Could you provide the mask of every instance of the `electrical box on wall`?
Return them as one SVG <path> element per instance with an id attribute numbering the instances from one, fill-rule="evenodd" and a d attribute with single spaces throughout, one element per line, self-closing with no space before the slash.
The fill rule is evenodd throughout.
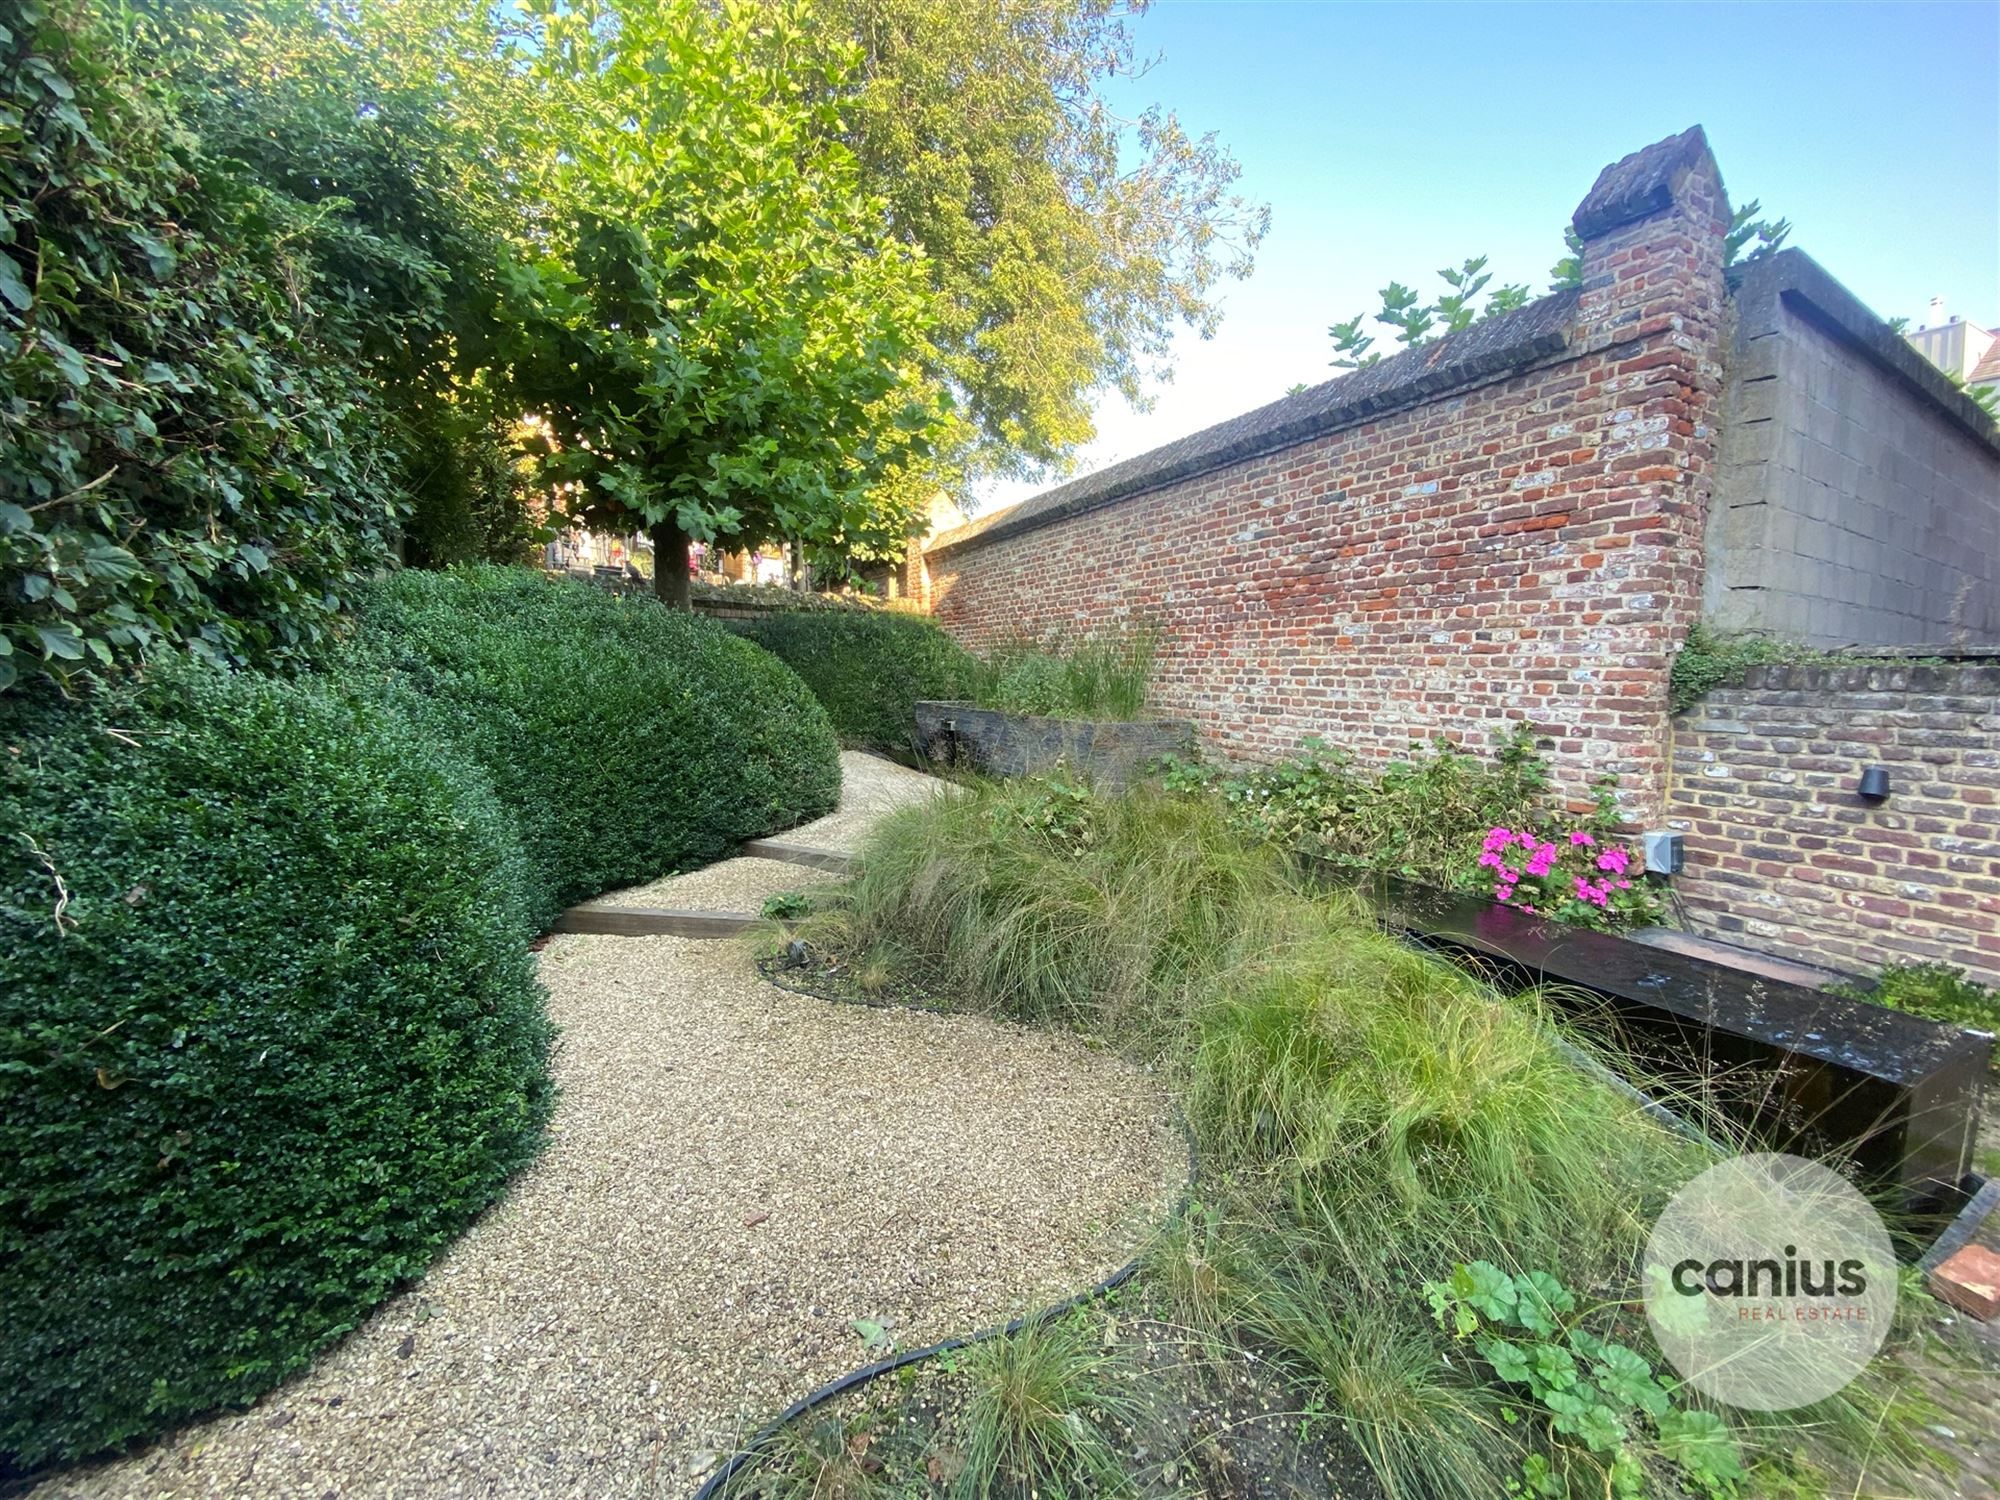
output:
<path id="1" fill-rule="evenodd" d="M 1645 871 L 1650 874 L 1676 875 L 1682 872 L 1684 864 L 1683 840 L 1681 833 L 1670 831 L 1646 831 L 1641 836 Z"/>

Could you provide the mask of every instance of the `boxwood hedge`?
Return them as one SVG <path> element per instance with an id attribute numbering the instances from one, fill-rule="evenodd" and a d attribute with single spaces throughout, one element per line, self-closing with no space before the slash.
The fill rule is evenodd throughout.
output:
<path id="1" fill-rule="evenodd" d="M 514 835 L 477 774 L 380 705 L 350 700 L 328 683 L 288 683 L 183 664 L 80 705 L 15 694 L 0 701 L 0 1238 L 0 1470 L 100 1451 L 214 1406 L 249 1400 L 343 1332 L 458 1234 L 537 1148 L 551 1105 L 548 1027 L 524 942 Z"/>
<path id="2" fill-rule="evenodd" d="M 781 659 L 804 679 L 826 710 L 843 743 L 903 752 L 912 747 L 915 703 L 921 699 L 957 699 L 975 696 L 981 680 L 980 662 L 927 617 L 885 612 L 825 612 L 785 611 L 759 619 L 732 622 L 732 627 Z"/>
<path id="3" fill-rule="evenodd" d="M 443 573 L 402 572 L 370 586 L 360 604 L 358 629 L 342 668 L 397 702 L 427 730 L 456 743 L 482 766 L 515 822 L 531 870 L 527 910 L 542 927 L 574 901 L 728 855 L 741 839 L 771 833 L 831 810 L 839 792 L 838 746 L 825 714 L 799 679 L 778 660 L 705 619 L 520 569 L 476 565 Z"/>

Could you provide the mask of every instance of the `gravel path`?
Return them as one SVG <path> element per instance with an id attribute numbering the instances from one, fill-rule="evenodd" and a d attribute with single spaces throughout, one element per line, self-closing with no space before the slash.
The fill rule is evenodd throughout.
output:
<path id="1" fill-rule="evenodd" d="M 563 1039 L 556 1066 L 564 1093 L 548 1150 L 415 1288 L 250 1411 L 188 1428 L 143 1454 L 52 1478 L 37 1496 L 685 1495 L 715 1458 L 797 1395 L 870 1357 L 850 1320 L 882 1322 L 905 1347 L 988 1324 L 1084 1285 L 1120 1263 L 1176 1193 L 1186 1160 L 1157 1080 L 1075 1040 L 985 1020 L 830 1005 L 766 985 L 740 944 L 570 935 L 551 940 L 540 962 Z M 862 796 L 928 795 L 895 776 L 863 768 Z M 846 803 L 816 840 L 850 836 Z"/>
<path id="2" fill-rule="evenodd" d="M 843 781 L 839 806 L 836 812 L 780 835 L 786 842 L 853 852 L 866 832 L 883 813 L 922 802 L 949 789 L 949 783 L 873 755 L 850 751 L 841 753 Z"/>

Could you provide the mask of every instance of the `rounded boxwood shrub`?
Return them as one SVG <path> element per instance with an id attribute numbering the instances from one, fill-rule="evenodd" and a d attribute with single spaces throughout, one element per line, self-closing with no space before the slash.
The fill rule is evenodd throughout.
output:
<path id="1" fill-rule="evenodd" d="M 979 661 L 928 618 L 898 613 L 850 611 L 786 611 L 760 619 L 732 622 L 732 627 L 778 657 L 800 675 L 826 709 L 841 740 L 846 744 L 907 752 L 914 737 L 914 704 L 920 700 L 953 700 L 974 697 L 981 681 Z"/>
<path id="2" fill-rule="evenodd" d="M 290 683 L 181 664 L 86 703 L 0 698 L 0 1292 L 0 1469 L 89 1454 L 269 1388 L 429 1263 L 537 1149 L 551 1105 L 548 1024 L 522 936 L 517 849 L 509 825 L 476 774 L 378 705 L 350 700 L 325 683 Z"/>
<path id="3" fill-rule="evenodd" d="M 773 657 L 704 618 L 523 570 L 477 565 L 442 573 L 402 572 L 372 584 L 363 594 L 355 638 L 342 670 L 365 677 L 431 732 L 451 740 L 483 767 L 516 825 L 531 871 L 528 910 L 541 927 L 574 901 L 727 856 L 741 840 L 778 831 L 832 810 L 839 792 L 838 746 L 825 714 L 796 675 Z"/>

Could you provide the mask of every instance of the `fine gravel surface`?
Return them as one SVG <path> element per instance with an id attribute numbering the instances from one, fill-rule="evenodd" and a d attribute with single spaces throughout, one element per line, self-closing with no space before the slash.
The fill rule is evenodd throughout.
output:
<path id="1" fill-rule="evenodd" d="M 742 912 L 757 915 L 767 897 L 783 891 L 800 890 L 838 880 L 840 876 L 789 862 L 753 857 L 737 857 L 682 875 L 673 876 L 643 886 L 622 889 L 581 904 L 590 908 L 662 908 L 678 910 Z"/>
<path id="2" fill-rule="evenodd" d="M 836 875 L 791 863 L 751 857 L 736 857 L 689 873 L 666 877 L 645 885 L 617 890 L 581 904 L 593 908 L 651 907 L 681 910 L 759 912 L 765 899 L 778 892 L 803 889 L 838 879 Z M 865 833 L 884 812 L 925 801 L 950 787 L 948 783 L 863 752 L 848 751 L 841 754 L 842 790 L 838 809 L 828 816 L 774 836 L 787 843 L 853 853 Z"/>
<path id="3" fill-rule="evenodd" d="M 849 750 L 841 754 L 842 790 L 838 809 L 832 814 L 775 836 L 786 842 L 849 852 L 855 851 L 866 832 L 884 813 L 929 800 L 933 796 L 951 793 L 951 784 L 880 757 Z"/>
<path id="4" fill-rule="evenodd" d="M 139 1454 L 51 1477 L 36 1496 L 682 1496 L 757 1425 L 807 1390 L 881 1353 L 865 1346 L 854 1320 L 881 1325 L 902 1348 L 987 1326 L 1086 1286 L 1122 1263 L 1173 1202 L 1188 1164 L 1158 1080 L 1078 1040 L 982 1019 L 833 1004 L 779 990 L 759 979 L 745 944 L 563 934 L 539 958 L 562 1039 L 556 1066 L 563 1094 L 547 1151 L 417 1285 L 251 1410 L 186 1428 Z"/>

